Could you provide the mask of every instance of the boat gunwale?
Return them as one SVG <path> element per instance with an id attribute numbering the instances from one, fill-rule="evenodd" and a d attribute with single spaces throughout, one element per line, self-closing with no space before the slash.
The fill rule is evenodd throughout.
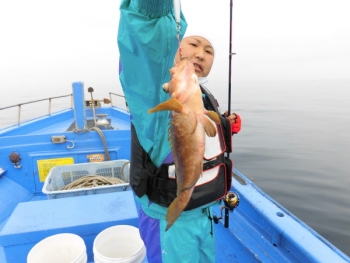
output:
<path id="1" fill-rule="evenodd" d="M 350 262 L 350 258 L 343 252 L 300 219 L 270 196 L 261 189 L 235 168 L 233 168 L 233 172 L 245 182 L 245 184 L 238 180 L 234 176 L 232 179 L 238 183 L 233 185 L 233 190 L 237 190 L 241 194 L 246 193 L 248 203 L 249 199 L 253 199 L 252 194 L 253 193 L 249 193 L 249 188 L 254 191 L 255 191 L 273 205 L 274 205 L 289 217 L 293 221 L 298 225 L 303 228 L 327 247 L 340 257 L 346 262 Z M 262 207 L 255 206 L 251 202 L 250 204 L 260 216 L 265 218 L 272 227 L 278 231 L 280 235 L 291 240 L 297 239 L 293 235 L 295 234 L 291 232 L 288 233 L 287 229 L 283 229 L 277 224 L 284 225 L 278 222 L 279 217 L 278 215 L 270 216 L 269 213 L 272 212 Z M 275 238 L 272 233 L 270 233 L 272 239 Z M 309 250 L 305 250 L 305 257 Z M 300 246 L 298 251 L 302 251 Z M 309 256 L 315 255 L 313 252 Z M 313 256 L 312 260 L 317 260 Z M 294 244 L 298 245 L 296 241 Z M 253 219 L 249 219 L 253 221 Z"/>

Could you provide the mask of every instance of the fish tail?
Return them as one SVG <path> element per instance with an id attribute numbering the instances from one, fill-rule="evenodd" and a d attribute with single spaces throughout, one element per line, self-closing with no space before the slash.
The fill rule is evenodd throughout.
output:
<path id="1" fill-rule="evenodd" d="M 167 212 L 166 217 L 167 225 L 165 231 L 167 231 L 174 223 L 186 207 L 188 203 L 193 191 L 193 186 L 191 189 L 184 191 L 181 192 L 173 201 L 170 205 Z"/>
<path id="2" fill-rule="evenodd" d="M 172 97 L 170 99 L 164 102 L 159 104 L 155 107 L 149 110 L 148 109 L 148 113 L 153 113 L 153 112 L 169 110 L 172 111 L 172 110 L 175 111 L 181 112 L 183 108 L 182 104 L 176 99 L 176 98 Z"/>

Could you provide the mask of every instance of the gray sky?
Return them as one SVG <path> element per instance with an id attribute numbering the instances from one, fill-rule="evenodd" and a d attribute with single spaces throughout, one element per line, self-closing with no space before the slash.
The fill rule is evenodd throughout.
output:
<path id="1" fill-rule="evenodd" d="M 72 81 L 82 81 L 89 86 L 105 88 L 109 91 L 119 89 L 118 70 L 118 52 L 116 40 L 120 1 L 64 0 L 59 1 L 35 0 L 14 0 L 10 1 L 0 0 L 0 83 L 1 91 L 20 91 L 23 95 L 30 94 L 33 87 L 43 89 L 42 95 L 70 93 Z M 233 0 L 233 51 L 238 54 L 233 58 L 232 68 L 234 81 L 289 80 L 318 79 L 350 80 L 350 0 L 295 0 L 291 1 L 273 0 Z M 215 1 L 211 0 L 182 0 L 182 8 L 193 31 L 203 32 L 215 40 L 216 58 L 210 78 L 228 80 L 229 17 L 230 0 Z"/>

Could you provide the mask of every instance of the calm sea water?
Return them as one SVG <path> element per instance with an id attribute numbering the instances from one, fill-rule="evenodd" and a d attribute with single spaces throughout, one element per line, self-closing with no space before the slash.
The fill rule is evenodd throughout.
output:
<path id="1" fill-rule="evenodd" d="M 234 151 L 232 155 L 236 168 L 256 184 L 264 191 L 345 253 L 350 256 L 350 136 L 350 80 L 348 81 L 302 81 L 233 83 L 232 90 L 232 111 L 240 114 L 242 121 L 242 129 L 240 133 L 234 136 Z M 224 109 L 227 104 L 227 92 L 217 92 L 211 87 L 212 92 L 216 94 Z"/>
<path id="2" fill-rule="evenodd" d="M 348 100 L 350 96 L 350 81 L 311 81 L 259 82 L 232 82 L 232 112 L 237 112 L 242 117 L 242 129 L 240 133 L 234 136 L 234 151 L 231 155 L 237 169 L 256 184 L 264 191 L 345 253 L 350 256 L 350 193 L 348 189 L 350 185 L 350 104 Z M 0 108 L 7 105 L 45 97 L 53 94 L 52 90 L 46 93 L 33 92 L 33 87 L 30 92 L 24 91 L 20 93 L 7 92 L 0 99 Z M 227 108 L 227 84 L 219 82 L 209 82 L 207 86 L 217 98 L 223 111 Z M 42 111 L 47 111 L 48 103 L 43 102 L 40 107 L 23 106 L 22 118 L 26 119 Z M 0 113 L 0 123 L 6 123 L 17 117 L 17 109 L 12 109 L 6 114 Z M 107 86 L 103 90 L 99 90 L 95 98 L 107 97 L 109 91 L 119 92 L 116 88 Z M 69 100 L 65 99 L 54 101 L 54 110 L 69 106 Z M 55 90 L 54 95 L 61 95 L 70 93 L 69 88 L 67 92 Z"/>

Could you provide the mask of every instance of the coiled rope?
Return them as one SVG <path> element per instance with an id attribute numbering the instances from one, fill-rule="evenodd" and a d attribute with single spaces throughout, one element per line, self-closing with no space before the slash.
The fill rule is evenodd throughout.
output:
<path id="1" fill-rule="evenodd" d="M 124 167 L 131 162 L 127 161 L 122 165 L 121 170 L 121 175 L 122 179 L 115 177 L 109 177 L 97 175 L 87 175 L 80 178 L 74 181 L 59 189 L 60 190 L 80 189 L 83 188 L 91 188 L 106 185 L 126 184 L 129 180 L 125 178 L 124 173 Z"/>
<path id="2" fill-rule="evenodd" d="M 123 184 L 127 183 L 123 180 L 118 178 L 109 177 L 94 175 L 88 175 L 80 178 L 76 180 L 61 188 L 60 190 L 80 189 L 81 188 L 91 188 L 106 185 L 110 185 Z"/>

